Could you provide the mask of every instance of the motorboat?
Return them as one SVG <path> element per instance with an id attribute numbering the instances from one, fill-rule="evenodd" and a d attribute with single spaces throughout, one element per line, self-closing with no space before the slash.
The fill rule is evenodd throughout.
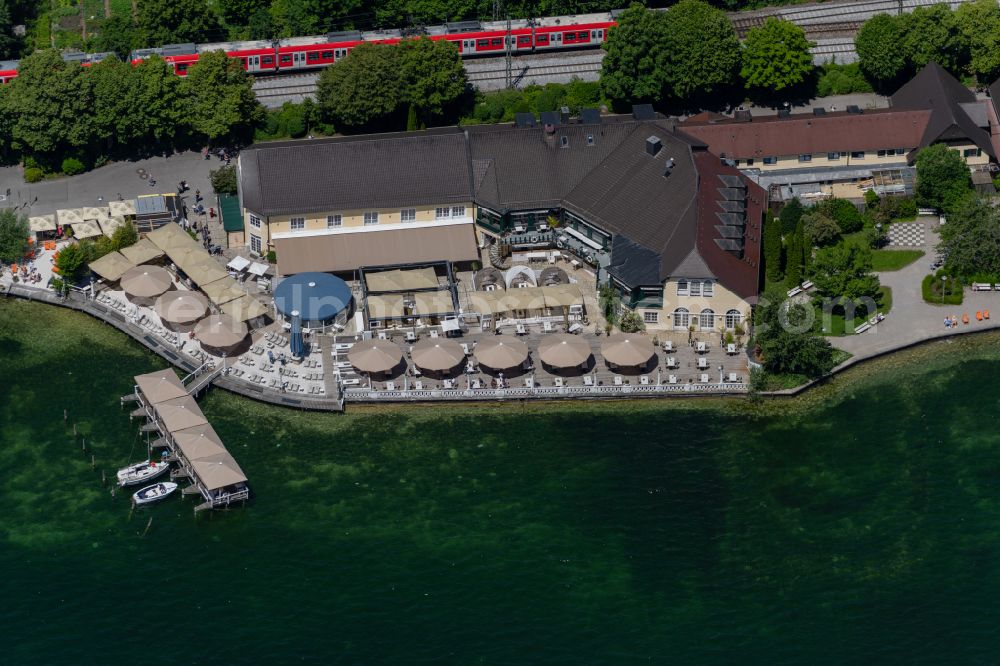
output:
<path id="1" fill-rule="evenodd" d="M 143 488 L 133 494 L 133 501 L 136 506 L 154 503 L 168 496 L 178 489 L 178 484 L 171 482 L 161 482 Z"/>
<path id="2" fill-rule="evenodd" d="M 162 461 L 146 460 L 118 470 L 117 475 L 117 479 L 120 486 L 128 486 L 137 485 L 153 479 L 163 474 L 168 471 L 170 466 L 168 462 Z"/>

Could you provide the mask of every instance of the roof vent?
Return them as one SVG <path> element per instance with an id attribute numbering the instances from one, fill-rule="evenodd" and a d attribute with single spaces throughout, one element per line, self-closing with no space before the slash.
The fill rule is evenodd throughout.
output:
<path id="1" fill-rule="evenodd" d="M 848 105 L 846 108 L 847 112 L 851 114 L 862 114 L 863 112 L 860 106 L 856 105 Z"/>
<path id="2" fill-rule="evenodd" d="M 791 115 L 791 111 L 788 109 L 780 109 L 777 113 L 777 117 L 780 118 L 789 118 Z"/>
<path id="3" fill-rule="evenodd" d="M 672 172 L 674 168 L 675 164 L 675 160 L 671 157 L 666 161 L 663 174 L 663 177 L 668 177 Z"/>
<path id="4" fill-rule="evenodd" d="M 544 126 L 544 132 L 548 135 L 553 135 L 555 132 L 555 125 L 550 123 L 546 123 Z"/>
<path id="5" fill-rule="evenodd" d="M 741 122 L 752 122 L 752 114 L 750 110 L 744 109 L 738 109 L 734 114 L 734 120 Z"/>
<path id="6" fill-rule="evenodd" d="M 561 124 L 565 125 L 569 123 L 570 117 L 570 111 L 568 106 L 562 106 L 560 109 L 560 120 Z"/>
<path id="7" fill-rule="evenodd" d="M 589 146 L 593 146 L 595 142 L 594 141 L 594 137 L 592 134 L 588 134 L 587 136 L 586 134 L 586 145 Z"/>
<path id="8" fill-rule="evenodd" d="M 565 135 L 560 136 L 560 143 L 563 148 L 569 147 L 569 137 Z"/>
<path id="9" fill-rule="evenodd" d="M 646 139 L 646 152 L 651 156 L 656 156 L 662 147 L 662 141 L 658 136 L 652 135 Z"/>

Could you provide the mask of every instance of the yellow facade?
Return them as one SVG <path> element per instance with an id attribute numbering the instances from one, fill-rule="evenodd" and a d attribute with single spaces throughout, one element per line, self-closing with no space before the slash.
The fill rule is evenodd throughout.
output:
<path id="1" fill-rule="evenodd" d="M 276 216 L 269 218 L 270 233 L 287 233 L 297 231 L 305 233 L 326 230 L 330 228 L 358 228 L 376 225 L 365 225 L 365 213 L 378 213 L 378 226 L 412 223 L 430 223 L 438 220 L 437 208 L 448 209 L 449 215 L 441 220 L 450 220 L 460 217 L 472 218 L 474 205 L 470 201 L 463 204 L 444 204 L 432 206 L 416 206 L 404 208 L 374 208 L 362 210 L 329 211 L 318 213 L 311 213 L 294 216 L 290 215 Z M 291 218 L 304 218 L 304 225 L 302 229 L 291 229 Z M 340 214 L 339 227 L 332 227 L 329 218 Z M 453 215 L 456 207 L 465 209 L 461 216 Z M 409 215 L 412 211 L 413 219 L 402 220 L 404 210 Z"/>
<path id="2" fill-rule="evenodd" d="M 742 315 L 742 321 L 746 322 L 750 316 L 751 306 L 746 300 L 724 287 L 717 281 L 713 281 L 713 292 L 711 296 L 678 295 L 678 279 L 672 279 L 665 282 L 662 308 L 637 308 L 636 312 L 644 320 L 647 331 L 687 330 L 686 326 L 675 326 L 674 313 L 680 309 L 688 310 L 688 326 L 694 325 L 696 331 L 709 330 L 722 333 L 726 330 L 726 314 L 733 309 Z M 706 310 L 712 310 L 712 326 L 705 328 L 701 326 L 701 313 Z M 645 313 L 656 313 L 657 322 L 651 322 Z"/>
<path id="3" fill-rule="evenodd" d="M 829 159 L 830 155 L 826 153 L 811 154 L 811 159 L 807 161 L 801 161 L 799 155 L 787 156 L 777 156 L 775 164 L 765 164 L 764 158 L 754 158 L 751 165 L 750 160 L 744 159 L 738 160 L 738 167 L 758 169 L 763 172 L 785 170 L 810 170 L 818 168 L 854 168 L 868 166 L 907 166 L 906 154 L 911 149 L 904 149 L 904 154 L 899 155 L 895 154 L 879 156 L 877 151 L 865 151 L 863 157 L 852 157 L 850 152 L 838 153 L 836 159 Z"/>

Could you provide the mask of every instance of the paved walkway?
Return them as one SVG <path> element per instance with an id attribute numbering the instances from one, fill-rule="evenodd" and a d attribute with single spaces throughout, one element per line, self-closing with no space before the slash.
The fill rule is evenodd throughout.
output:
<path id="1" fill-rule="evenodd" d="M 222 164 L 217 157 L 206 161 L 199 152 L 186 152 L 164 157 L 156 157 L 143 160 L 116 162 L 77 176 L 64 177 L 33 184 L 24 183 L 23 170 L 20 166 L 0 168 L 0 193 L 4 198 L 0 203 L 0 207 L 22 207 L 23 212 L 29 216 L 53 213 L 58 209 L 88 206 L 101 206 L 120 197 L 128 199 L 144 194 L 175 192 L 179 181 L 186 180 L 190 189 L 182 197 L 190 210 L 194 204 L 194 192 L 200 189 L 207 208 L 216 206 L 209 178 L 209 171 L 219 168 Z M 213 242 L 226 246 L 220 218 L 209 220 L 207 216 L 196 216 L 192 214 L 189 219 L 208 222 Z M 148 181 L 139 177 L 140 168 L 156 179 L 156 187 L 151 187 Z"/>
<path id="2" fill-rule="evenodd" d="M 842 367 L 895 350 L 933 339 L 971 332 L 1000 328 L 1000 292 L 974 292 L 966 288 L 962 306 L 931 305 L 923 301 L 920 283 L 930 271 L 938 238 L 934 222 L 924 217 L 925 231 L 925 256 L 899 271 L 878 273 L 881 283 L 891 288 L 893 293 L 893 306 L 886 318 L 867 332 L 857 335 L 829 338 L 834 346 L 854 355 Z M 954 329 L 944 328 L 943 321 L 946 316 L 956 316 L 960 319 L 964 312 L 969 315 L 970 323 Z M 977 310 L 990 310 L 992 318 L 982 322 L 976 321 L 975 314 Z"/>

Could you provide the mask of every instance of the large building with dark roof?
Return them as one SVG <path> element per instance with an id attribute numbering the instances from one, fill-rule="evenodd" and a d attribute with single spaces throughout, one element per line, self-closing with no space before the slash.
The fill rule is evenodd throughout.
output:
<path id="1" fill-rule="evenodd" d="M 838 197 L 859 200 L 869 188 L 880 194 L 912 194 L 915 174 L 914 161 L 918 150 L 934 143 L 944 143 L 961 153 L 974 173 L 987 174 L 990 162 L 996 164 L 997 150 L 994 137 L 1000 135 L 996 111 L 986 100 L 982 100 L 937 64 L 931 62 L 889 99 L 889 109 L 865 109 L 854 107 L 843 109 L 815 108 L 812 113 L 757 116 L 745 111 L 730 117 L 712 113 L 698 114 L 680 124 L 683 131 L 707 143 L 711 151 L 727 159 L 768 191 L 770 200 L 787 200 L 794 196 L 806 198 Z"/>
<path id="2" fill-rule="evenodd" d="M 274 249 L 281 275 L 309 271 L 350 272 L 362 267 L 450 261 L 460 266 L 478 262 L 503 266 L 512 251 L 558 247 L 597 269 L 600 283 L 611 281 L 623 294 L 623 304 L 639 313 L 650 329 L 695 327 L 716 330 L 742 323 L 758 290 L 761 226 L 767 198 L 764 191 L 708 150 L 706 144 L 683 133 L 663 118 L 610 117 L 588 114 L 577 120 L 555 113 L 545 121 L 342 138 L 265 144 L 244 149 L 239 158 L 240 189 L 250 247 L 260 255 Z"/>

